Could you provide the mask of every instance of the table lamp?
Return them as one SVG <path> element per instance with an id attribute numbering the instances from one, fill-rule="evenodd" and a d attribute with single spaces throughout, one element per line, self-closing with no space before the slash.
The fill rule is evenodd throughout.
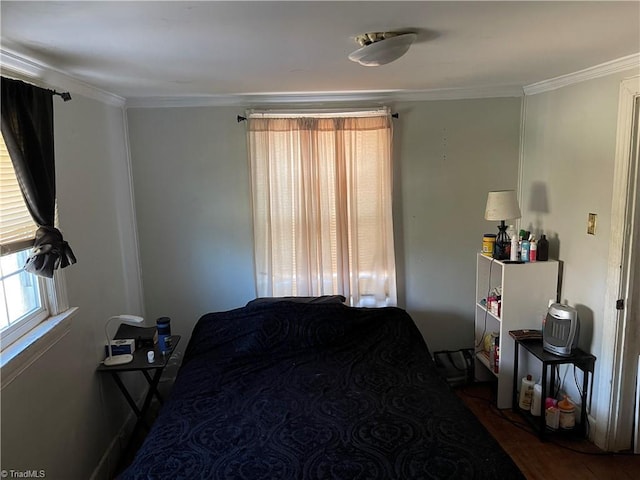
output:
<path id="1" fill-rule="evenodd" d="M 490 191 L 488 194 L 485 213 L 485 219 L 495 221 L 499 220 L 502 223 L 498 226 L 499 232 L 496 238 L 496 242 L 493 257 L 499 260 L 509 259 L 508 249 L 510 245 L 510 239 L 506 231 L 507 227 L 505 224 L 505 220 L 521 218 L 521 214 L 515 190 L 502 190 L 500 191 Z"/>
<path id="2" fill-rule="evenodd" d="M 133 355 L 129 354 L 125 354 L 113 356 L 112 353 L 112 341 L 108 333 L 108 327 L 111 321 L 118 319 L 122 322 L 129 324 L 138 324 L 143 322 L 143 317 L 125 314 L 120 314 L 122 315 L 113 316 L 108 319 L 105 325 L 105 335 L 107 339 L 109 356 L 103 362 L 105 366 L 112 366 L 130 363 L 133 359 Z"/>

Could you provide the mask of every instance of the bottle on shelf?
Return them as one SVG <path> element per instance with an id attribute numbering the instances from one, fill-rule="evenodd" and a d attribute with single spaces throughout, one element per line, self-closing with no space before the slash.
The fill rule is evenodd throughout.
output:
<path id="1" fill-rule="evenodd" d="M 536 383 L 533 387 L 533 391 L 530 411 L 532 415 L 536 416 L 540 416 L 542 412 L 541 408 L 542 402 L 541 396 L 542 388 L 541 383 Z"/>
<path id="2" fill-rule="evenodd" d="M 537 261 L 548 261 L 549 249 L 549 243 L 545 235 L 543 234 L 538 242 L 537 249 Z"/>
<path id="3" fill-rule="evenodd" d="M 537 243 L 534 236 L 532 239 L 530 240 L 529 257 L 530 262 L 536 262 L 537 260 Z"/>
<path id="4" fill-rule="evenodd" d="M 515 228 L 513 225 L 509 225 L 507 229 L 507 234 L 508 240 L 506 245 L 506 249 L 504 257 L 505 260 L 510 260 L 512 248 L 512 242 L 514 237 L 517 237 L 516 233 Z"/>
<path id="5" fill-rule="evenodd" d="M 522 379 L 519 400 L 519 407 L 524 410 L 530 410 L 532 401 L 533 390 L 534 386 L 534 382 L 531 375 L 529 374 Z"/>
<path id="6" fill-rule="evenodd" d="M 524 238 L 521 242 L 521 260 L 524 262 L 529 262 L 530 260 L 529 254 L 530 252 L 530 243 L 528 239 L 529 238 Z"/>
<path id="7" fill-rule="evenodd" d="M 514 234 L 511 238 L 510 260 L 515 261 L 519 260 L 518 249 L 519 251 L 519 241 L 518 236 Z"/>

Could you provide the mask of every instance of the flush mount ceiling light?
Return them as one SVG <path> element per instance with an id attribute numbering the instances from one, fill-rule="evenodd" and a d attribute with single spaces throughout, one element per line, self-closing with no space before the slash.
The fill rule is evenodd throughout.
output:
<path id="1" fill-rule="evenodd" d="M 386 64 L 396 60 L 406 53 L 411 45 L 416 40 L 417 36 L 414 32 L 371 32 L 356 36 L 355 40 L 361 47 L 350 54 L 348 58 L 353 61 L 365 66 L 378 66 Z"/>

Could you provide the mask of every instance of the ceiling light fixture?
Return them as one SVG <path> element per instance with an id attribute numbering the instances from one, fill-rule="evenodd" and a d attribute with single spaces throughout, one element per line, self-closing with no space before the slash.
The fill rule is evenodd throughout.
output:
<path id="1" fill-rule="evenodd" d="M 348 58 L 353 61 L 365 66 L 378 66 L 386 64 L 396 60 L 406 53 L 411 45 L 416 40 L 417 36 L 414 32 L 371 32 L 356 36 L 355 40 L 361 47 L 350 54 Z"/>

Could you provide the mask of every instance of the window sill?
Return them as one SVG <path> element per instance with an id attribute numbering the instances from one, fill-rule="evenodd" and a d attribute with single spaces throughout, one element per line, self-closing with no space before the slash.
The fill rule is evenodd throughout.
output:
<path id="1" fill-rule="evenodd" d="M 4 349 L 0 353 L 0 372 L 2 381 L 0 386 L 2 390 L 60 340 L 69 333 L 72 319 L 78 311 L 78 307 L 73 307 L 57 315 L 49 317 L 25 335 Z"/>

